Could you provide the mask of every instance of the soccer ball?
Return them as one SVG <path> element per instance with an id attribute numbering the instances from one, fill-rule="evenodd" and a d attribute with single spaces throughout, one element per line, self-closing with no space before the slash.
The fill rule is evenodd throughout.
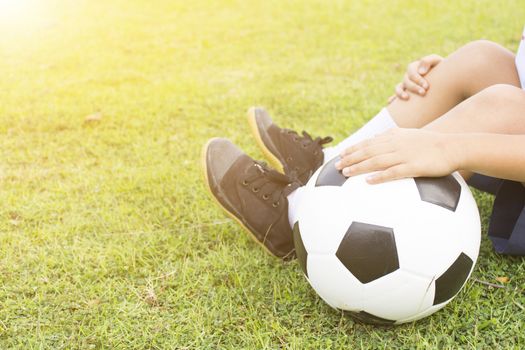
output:
<path id="1" fill-rule="evenodd" d="M 466 183 L 458 173 L 439 178 L 409 178 L 370 186 L 365 180 L 366 175 L 345 178 L 335 167 L 336 157 L 317 170 L 302 191 L 293 232 L 296 255 L 306 278 L 321 298 L 334 308 L 343 311 L 359 321 L 381 325 L 391 325 L 414 321 L 427 316 L 442 308 L 455 297 L 470 276 L 478 256 L 480 244 L 480 224 L 479 213 L 474 199 Z"/>

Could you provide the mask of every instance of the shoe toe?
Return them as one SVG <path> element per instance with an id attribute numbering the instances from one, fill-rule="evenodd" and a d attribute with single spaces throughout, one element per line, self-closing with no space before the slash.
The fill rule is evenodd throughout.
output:
<path id="1" fill-rule="evenodd" d="M 240 149 L 235 146 L 232 142 L 227 139 L 221 138 L 214 138 L 209 141 L 206 146 L 205 159 L 208 180 L 211 186 L 215 186 L 218 185 L 226 173 L 239 157 L 244 154 Z"/>
<path id="2" fill-rule="evenodd" d="M 248 113 L 253 116 L 257 125 L 257 127 L 261 130 L 267 130 L 273 123 L 273 122 L 269 114 L 264 108 L 260 107 L 251 107 Z"/>

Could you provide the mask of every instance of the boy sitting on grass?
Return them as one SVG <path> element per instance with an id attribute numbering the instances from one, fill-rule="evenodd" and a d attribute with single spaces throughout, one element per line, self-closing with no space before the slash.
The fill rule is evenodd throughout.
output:
<path id="1" fill-rule="evenodd" d="M 525 47 L 523 36 L 517 55 L 495 43 L 487 41 L 475 41 L 464 46 L 445 58 L 435 55 L 427 56 L 410 64 L 402 82 L 398 84 L 389 104 L 359 130 L 334 147 L 324 147 L 332 138 L 312 138 L 306 131 L 300 135 L 294 131 L 277 127 L 263 108 L 252 108 L 249 112 L 249 120 L 257 141 L 271 162 L 281 173 L 248 156 L 226 139 L 216 138 L 206 143 L 204 156 L 206 181 L 211 192 L 221 206 L 247 230 L 253 238 L 274 256 L 284 259 L 294 258 L 292 230 L 298 205 L 301 199 L 301 188 L 321 165 L 336 157 L 341 157 L 335 166 L 346 176 L 368 173 L 367 181 L 372 184 L 408 177 L 430 177 L 445 176 L 457 170 L 472 186 L 496 195 L 489 228 L 489 235 L 497 252 L 515 255 L 525 255 L 525 188 L 522 184 L 525 180 L 525 92 L 521 89 L 525 84 Z"/>

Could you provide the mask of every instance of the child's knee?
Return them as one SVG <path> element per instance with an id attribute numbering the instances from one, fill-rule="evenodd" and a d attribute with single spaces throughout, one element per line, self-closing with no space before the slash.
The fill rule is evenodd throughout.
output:
<path id="1" fill-rule="evenodd" d="M 499 44 L 488 40 L 477 40 L 470 42 L 461 48 L 460 50 L 465 50 L 472 54 L 474 54 L 473 59 L 479 56 L 484 57 L 498 57 L 503 55 L 505 56 L 513 53 L 507 49 Z"/>
<path id="2" fill-rule="evenodd" d="M 477 94 L 475 100 L 477 104 L 485 105 L 489 104 L 494 107 L 500 106 L 503 107 L 509 106 L 509 104 L 517 104 L 525 106 L 525 91 L 519 88 L 512 85 L 506 84 L 496 84 L 486 88 Z"/>
<path id="3" fill-rule="evenodd" d="M 473 69 L 490 69 L 494 67 L 496 62 L 514 62 L 514 55 L 511 51 L 496 43 L 488 40 L 477 40 L 471 42 L 460 48 L 457 52 L 468 57 L 468 64 Z"/>

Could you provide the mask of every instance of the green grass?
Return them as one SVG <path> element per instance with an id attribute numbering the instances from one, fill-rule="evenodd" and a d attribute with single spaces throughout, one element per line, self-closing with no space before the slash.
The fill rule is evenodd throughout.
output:
<path id="1" fill-rule="evenodd" d="M 245 349 L 406 348 L 525 348 L 525 265 L 523 259 L 495 255 L 485 235 L 473 278 L 494 283 L 498 275 L 511 278 L 504 288 L 492 288 L 471 280 L 457 298 L 441 311 L 419 322 L 389 329 L 359 325 L 333 311 L 318 298 L 302 276 L 297 262 L 283 263 L 265 254 L 232 220 L 227 219 L 206 194 L 200 174 L 200 148 L 212 136 L 227 136 L 256 158 L 261 158 L 243 115 L 250 105 L 265 105 L 281 125 L 341 139 L 380 110 L 409 61 L 433 51 L 445 55 L 468 41 L 486 37 L 515 50 L 521 33 L 525 9 L 521 1 L 436 1 L 431 4 L 419 1 L 114 1 L 46 1 L 18 17 L 0 17 L 0 82 L 0 349 L 176 349 L 213 348 Z M 492 198 L 476 193 L 486 231 Z M 99 111 L 103 117 L 97 122 L 84 122 L 85 117 Z"/>

